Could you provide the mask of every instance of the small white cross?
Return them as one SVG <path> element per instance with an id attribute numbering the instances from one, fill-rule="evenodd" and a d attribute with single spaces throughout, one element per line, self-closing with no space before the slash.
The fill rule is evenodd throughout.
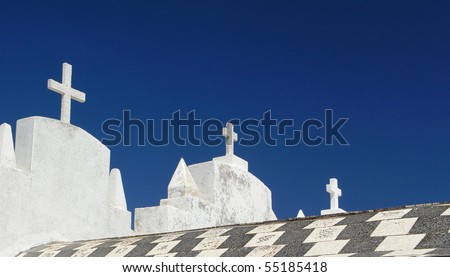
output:
<path id="1" fill-rule="evenodd" d="M 226 155 L 234 155 L 234 142 L 238 140 L 238 135 L 233 130 L 234 127 L 233 124 L 228 122 L 226 125 L 226 128 L 223 128 L 223 132 L 222 134 L 226 139 Z"/>
<path id="2" fill-rule="evenodd" d="M 322 215 L 329 214 L 342 213 L 346 211 L 344 210 L 339 208 L 339 197 L 342 196 L 342 191 L 338 187 L 338 180 L 335 178 L 330 178 L 330 182 L 326 186 L 326 190 L 330 195 L 330 209 L 320 211 Z"/>
<path id="3" fill-rule="evenodd" d="M 61 121 L 65 123 L 70 123 L 71 105 L 71 99 L 72 99 L 84 104 L 86 95 L 82 92 L 75 89 L 71 87 L 72 71 L 72 66 L 67 63 L 63 63 L 62 84 L 57 82 L 52 79 L 48 79 L 48 89 L 56 92 L 62 95 L 61 106 Z"/>
<path id="4" fill-rule="evenodd" d="M 339 209 L 339 205 L 338 200 L 341 195 L 342 197 L 342 193 L 341 189 L 338 188 L 338 182 L 336 178 L 331 178 L 330 180 L 330 184 L 327 184 L 326 186 L 326 190 L 330 195 L 330 209 Z"/>

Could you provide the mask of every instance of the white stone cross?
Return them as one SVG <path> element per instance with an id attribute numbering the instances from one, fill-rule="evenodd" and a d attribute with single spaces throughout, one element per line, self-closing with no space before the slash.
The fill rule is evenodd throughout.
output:
<path id="1" fill-rule="evenodd" d="M 223 132 L 222 135 L 225 136 L 226 140 L 226 155 L 234 155 L 234 142 L 238 140 L 238 135 L 233 130 L 234 127 L 232 123 L 228 122 L 226 125 L 226 128 L 223 128 Z"/>
<path id="2" fill-rule="evenodd" d="M 48 89 L 56 92 L 62 95 L 61 106 L 61 121 L 65 123 L 70 123 L 71 103 L 72 99 L 84 104 L 86 95 L 82 92 L 75 89 L 71 87 L 72 71 L 72 66 L 67 63 L 63 63 L 62 83 L 59 83 L 50 78 L 48 81 Z"/>
<path id="3" fill-rule="evenodd" d="M 324 210 L 321 211 L 321 215 L 331 214 L 342 213 L 347 212 L 342 209 L 339 208 L 339 197 L 342 196 L 342 191 L 338 187 L 338 180 L 335 178 L 330 178 L 330 182 L 326 186 L 326 190 L 330 195 L 330 209 Z"/>
<path id="4" fill-rule="evenodd" d="M 330 208 L 333 209 L 338 209 L 339 207 L 339 205 L 338 200 L 341 195 L 342 197 L 342 193 L 341 189 L 338 188 L 338 182 L 336 178 L 331 178 L 330 180 L 330 184 L 327 184 L 326 186 L 326 190 L 330 195 Z"/>

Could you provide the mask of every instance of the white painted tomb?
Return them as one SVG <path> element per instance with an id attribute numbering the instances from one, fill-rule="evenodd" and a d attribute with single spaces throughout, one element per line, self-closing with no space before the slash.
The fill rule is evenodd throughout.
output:
<path id="1" fill-rule="evenodd" d="M 330 178 L 329 184 L 326 185 L 326 190 L 330 195 L 330 209 L 322 210 L 321 211 L 321 215 L 336 214 L 342 213 L 346 213 L 346 211 L 340 208 L 339 207 L 339 200 L 338 198 L 342 196 L 342 191 L 338 187 L 338 180 L 335 178 Z"/>
<path id="2" fill-rule="evenodd" d="M 17 121 L 14 147 L 12 129 L 7 123 L 0 126 L 0 256 L 10 256 L 37 245 L 53 241 L 70 241 L 132 235 L 131 224 L 131 214 L 127 209 L 120 172 L 117 168 L 110 171 L 110 150 L 94 137 L 82 129 L 70 124 L 70 107 L 64 98 L 65 91 L 69 89 L 71 97 L 78 94 L 70 89 L 70 65 L 64 64 L 63 88 L 59 89 L 63 96 L 63 107 L 60 120 L 41 117 L 29 117 Z"/>
<path id="3" fill-rule="evenodd" d="M 247 162 L 233 154 L 233 143 L 237 140 L 237 136 L 233 131 L 233 125 L 228 123 L 224 131 L 227 144 L 227 151 L 225 156 L 215 158 L 211 161 L 187 166 L 185 161 L 181 159 L 173 175 L 168 187 L 168 198 L 160 200 L 160 206 L 135 209 L 135 231 L 139 234 L 148 234 L 169 232 L 209 227 L 275 220 L 276 217 L 272 209 L 271 192 L 261 181 L 247 170 L 248 166 Z"/>

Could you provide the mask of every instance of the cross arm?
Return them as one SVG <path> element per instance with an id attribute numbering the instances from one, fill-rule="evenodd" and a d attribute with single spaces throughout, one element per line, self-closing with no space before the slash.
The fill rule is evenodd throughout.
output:
<path id="1" fill-rule="evenodd" d="M 329 185 L 326 185 L 326 191 L 329 193 L 335 193 L 339 196 L 342 196 L 342 191 L 338 187 L 331 185 L 327 184 Z"/>
<path id="2" fill-rule="evenodd" d="M 71 98 L 81 103 L 85 103 L 85 93 L 82 92 L 77 90 L 70 87 L 65 86 L 51 79 L 49 79 L 47 84 L 49 89 L 58 93 L 62 95 L 67 94 L 69 94 Z"/>

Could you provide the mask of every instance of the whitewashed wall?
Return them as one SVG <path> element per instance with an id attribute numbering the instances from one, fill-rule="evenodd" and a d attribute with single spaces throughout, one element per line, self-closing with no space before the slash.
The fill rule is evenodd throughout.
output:
<path id="1" fill-rule="evenodd" d="M 241 162 L 237 165 L 219 161 L 224 159 L 217 159 L 207 162 L 188 166 L 181 160 L 173 176 L 168 188 L 168 199 L 162 199 L 160 205 L 156 207 L 140 208 L 135 210 L 135 231 L 140 234 L 148 234 L 186 230 L 199 228 L 275 220 L 276 217 L 272 209 L 272 201 L 271 192 L 261 181 L 242 166 L 242 160 L 236 157 L 227 161 L 237 160 Z M 179 195 L 183 184 L 190 189 L 185 189 L 186 193 Z"/>
<path id="2" fill-rule="evenodd" d="M 31 117 L 17 121 L 15 147 L 15 166 L 9 159 L 1 158 L 11 152 L 11 146 L 8 138 L 13 136 L 3 124 L 3 135 L 0 140 L 0 256 L 14 255 L 33 246 L 51 241 L 69 241 L 117 236 L 131 235 L 131 213 L 127 211 L 120 173 L 117 169 L 110 174 L 110 150 L 81 128 L 57 120 L 40 117 Z"/>

